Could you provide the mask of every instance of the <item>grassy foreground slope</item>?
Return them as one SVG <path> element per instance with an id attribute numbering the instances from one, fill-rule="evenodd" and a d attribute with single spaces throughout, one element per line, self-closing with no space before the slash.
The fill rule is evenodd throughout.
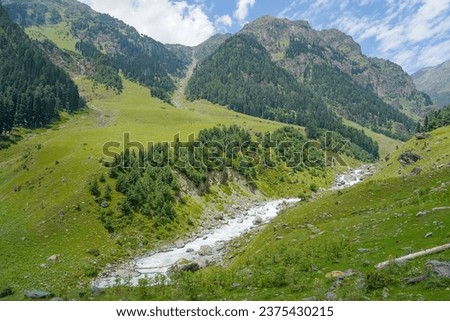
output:
<path id="1" fill-rule="evenodd" d="M 227 268 L 211 267 L 195 273 L 183 273 L 174 277 L 173 286 L 141 287 L 137 289 L 118 288 L 108 292 L 103 298 L 202 300 L 303 300 L 448 300 L 450 281 L 428 273 L 424 264 L 430 260 L 449 261 L 449 251 L 418 258 L 399 266 L 391 265 L 379 271 L 374 266 L 378 263 L 437 246 L 450 243 L 450 160 L 449 155 L 450 127 L 435 130 L 426 141 L 413 139 L 395 153 L 389 162 L 382 164 L 378 175 L 364 183 L 343 191 L 332 191 L 324 193 L 319 199 L 306 202 L 281 214 L 255 237 L 238 240 L 227 258 Z M 399 175 L 397 156 L 416 147 L 424 158 L 417 163 L 403 167 Z M 424 274 L 428 276 L 425 280 L 408 285 L 405 280 L 419 277 Z M 410 175 L 411 168 L 422 166 L 423 170 L 420 175 Z M 427 152 L 419 148 L 426 143 L 433 149 Z"/>

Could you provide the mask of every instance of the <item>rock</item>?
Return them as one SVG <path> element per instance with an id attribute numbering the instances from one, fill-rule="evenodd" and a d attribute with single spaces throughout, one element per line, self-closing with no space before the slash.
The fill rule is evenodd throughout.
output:
<path id="1" fill-rule="evenodd" d="M 424 274 L 418 277 L 412 278 L 408 278 L 404 279 L 404 282 L 407 284 L 415 284 L 420 282 L 426 279 L 429 276 L 426 274 Z"/>
<path id="2" fill-rule="evenodd" d="M 100 206 L 103 208 L 108 208 L 110 206 L 109 202 L 105 201 L 103 202 L 102 202 Z"/>
<path id="3" fill-rule="evenodd" d="M 430 148 L 426 148 L 425 150 L 426 152 L 430 152 L 433 150 Z"/>
<path id="4" fill-rule="evenodd" d="M 417 213 L 416 216 L 417 217 L 421 217 L 426 215 L 429 213 L 426 211 L 421 211 Z"/>
<path id="5" fill-rule="evenodd" d="M 365 248 L 360 248 L 359 247 L 358 252 L 363 253 L 370 251 L 369 250 Z"/>
<path id="6" fill-rule="evenodd" d="M 317 298 L 314 296 L 311 297 L 303 298 L 302 301 L 307 301 L 311 302 L 313 301 L 317 301 Z"/>
<path id="7" fill-rule="evenodd" d="M 198 253 L 201 256 L 209 256 L 213 255 L 213 251 L 211 247 L 207 245 L 202 245 L 199 250 Z"/>
<path id="8" fill-rule="evenodd" d="M 411 171 L 411 175 L 415 176 L 420 174 L 422 172 L 422 168 L 418 167 L 416 167 Z"/>
<path id="9" fill-rule="evenodd" d="M 433 212 L 439 211 L 450 210 L 450 206 L 445 206 L 443 207 L 437 207 L 432 209 Z"/>
<path id="10" fill-rule="evenodd" d="M 325 300 L 328 301 L 332 301 L 337 300 L 337 296 L 336 293 L 332 292 L 327 292 L 325 295 Z"/>
<path id="11" fill-rule="evenodd" d="M 429 238 L 433 236 L 433 233 L 432 232 L 428 232 L 425 236 L 425 238 Z"/>
<path id="12" fill-rule="evenodd" d="M 42 269 L 46 269 L 50 268 L 50 265 L 48 264 L 40 264 L 40 266 Z"/>
<path id="13" fill-rule="evenodd" d="M 263 219 L 259 216 L 256 216 L 253 221 L 253 223 L 252 221 L 253 225 L 259 225 L 263 223 Z"/>
<path id="14" fill-rule="evenodd" d="M 384 300 L 388 299 L 389 295 L 390 297 L 390 292 L 388 288 L 384 287 L 386 288 L 383 289 L 382 296 Z"/>
<path id="15" fill-rule="evenodd" d="M 355 274 L 353 270 L 354 269 L 348 269 L 344 271 L 343 270 L 343 275 L 341 276 L 346 277 L 351 277 Z"/>
<path id="16" fill-rule="evenodd" d="M 48 258 L 48 261 L 52 262 L 56 262 L 58 260 L 59 256 L 60 255 L 55 255 L 57 254 L 53 255 Z"/>
<path id="17" fill-rule="evenodd" d="M 341 271 L 333 271 L 328 273 L 324 276 L 329 279 L 334 278 L 338 278 L 343 276 L 343 272 Z"/>
<path id="18" fill-rule="evenodd" d="M 363 262 L 363 266 L 366 267 L 370 266 L 371 265 L 371 261 L 369 260 L 367 260 Z"/>
<path id="19" fill-rule="evenodd" d="M 184 242 L 183 242 L 179 240 L 174 242 L 174 246 L 178 249 L 180 249 L 184 247 Z"/>
<path id="20" fill-rule="evenodd" d="M 185 259 L 181 259 L 172 266 L 170 270 L 173 272 L 174 271 L 193 272 L 200 270 L 200 266 L 198 263 L 190 261 Z"/>
<path id="21" fill-rule="evenodd" d="M 55 297 L 50 300 L 51 301 L 60 301 L 58 302 L 65 301 L 63 299 L 58 297 Z"/>
<path id="22" fill-rule="evenodd" d="M 189 247 L 186 251 L 186 253 L 191 253 L 195 251 L 194 249 L 190 248 Z"/>
<path id="23" fill-rule="evenodd" d="M 322 231 L 316 227 L 315 226 L 311 224 L 307 224 L 307 226 L 311 231 L 311 232 L 315 234 L 318 234 Z"/>
<path id="24" fill-rule="evenodd" d="M 33 291 L 29 291 L 24 294 L 26 298 L 33 299 L 48 299 L 54 296 L 53 293 L 43 291 L 35 290 L 31 290 Z"/>
<path id="25" fill-rule="evenodd" d="M 415 163 L 422 158 L 421 156 L 417 154 L 410 151 L 407 151 L 399 156 L 397 160 L 398 160 L 401 165 L 404 166 L 410 165 Z"/>
<path id="26" fill-rule="evenodd" d="M 415 133 L 415 138 L 418 140 L 424 140 L 429 138 L 432 136 L 428 133 L 417 133 L 416 135 Z"/>
<path id="27" fill-rule="evenodd" d="M 237 283 L 234 283 L 230 286 L 234 289 L 242 287 L 241 286 L 241 284 Z"/>
<path id="28" fill-rule="evenodd" d="M 450 278 L 450 262 L 442 262 L 433 260 L 432 261 L 428 261 L 425 265 L 428 270 L 440 277 L 446 278 Z"/>
<path id="29" fill-rule="evenodd" d="M 285 239 L 281 236 L 278 236 L 277 235 L 276 240 L 282 240 Z"/>

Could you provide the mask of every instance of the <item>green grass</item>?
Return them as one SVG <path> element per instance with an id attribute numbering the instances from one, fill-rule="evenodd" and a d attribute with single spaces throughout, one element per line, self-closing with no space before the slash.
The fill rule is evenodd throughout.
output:
<path id="1" fill-rule="evenodd" d="M 298 300 L 313 297 L 319 300 L 325 299 L 325 293 L 332 291 L 342 300 L 449 300 L 449 282 L 441 278 L 433 277 L 414 285 L 406 285 L 404 278 L 421 276 L 425 271 L 425 262 L 429 260 L 448 260 L 448 251 L 412 260 L 402 266 L 391 266 L 379 272 L 373 267 L 380 262 L 444 244 L 449 243 L 450 210 L 432 211 L 435 207 L 449 206 L 450 194 L 450 157 L 437 154 L 433 155 L 446 162 L 446 166 L 438 170 L 427 171 L 417 176 L 389 176 L 370 180 L 347 190 L 324 193 L 320 198 L 306 202 L 284 212 L 253 238 L 245 236 L 233 242 L 232 249 L 226 257 L 227 267 L 210 267 L 195 273 L 183 273 L 174 277 L 173 286 L 141 287 L 136 289 L 118 288 L 108 291 L 96 299 L 165 300 Z M 446 136 L 450 134 L 450 126 L 433 132 L 429 142 L 442 152 L 448 151 Z M 327 278 L 326 274 L 335 271 L 344 271 L 351 268 L 354 274 L 343 278 L 342 284 L 338 284 L 337 278 Z M 426 216 L 416 217 L 417 213 L 424 210 L 429 212 Z M 405 151 L 413 141 L 408 143 L 399 152 Z M 433 232 L 433 237 L 424 238 L 428 232 Z M 388 166 L 381 170 L 381 177 L 385 170 L 390 171 Z M 309 224 L 321 231 L 316 232 Z"/>
<path id="2" fill-rule="evenodd" d="M 345 125 L 355 128 L 359 130 L 364 130 L 365 134 L 371 138 L 379 144 L 380 154 L 380 158 L 383 159 L 387 155 L 391 153 L 396 150 L 396 148 L 404 144 L 404 142 L 397 140 L 393 139 L 382 134 L 377 133 L 356 123 L 346 119 L 343 120 Z"/>
<path id="3" fill-rule="evenodd" d="M 171 225 L 144 232 L 134 228 L 125 228 L 119 238 L 108 234 L 99 219 L 101 210 L 89 192 L 89 184 L 102 175 L 108 177 L 108 169 L 101 166 L 103 144 L 110 141 L 122 142 L 124 132 L 131 133 L 131 139 L 145 144 L 150 141 L 172 141 L 175 134 L 180 134 L 180 139 L 187 139 L 189 135 L 219 124 L 236 124 L 254 132 L 274 131 L 283 124 L 246 116 L 206 102 L 185 103 L 183 108 L 178 109 L 150 97 L 149 90 L 128 81 L 124 81 L 125 89 L 122 95 L 118 95 L 86 79 L 77 79 L 80 90 L 89 101 L 89 108 L 74 115 L 62 115 L 62 120 L 50 128 L 33 131 L 22 131 L 23 140 L 0 152 L 0 287 L 12 287 L 16 294 L 6 299 L 22 299 L 24 290 L 35 289 L 50 290 L 63 297 L 78 298 L 78 292 L 89 286 L 91 278 L 108 263 L 125 260 L 137 252 L 161 246 L 193 230 L 205 204 L 202 198 L 186 198 L 186 204 L 177 208 L 179 218 Z M 147 235 L 146 245 L 136 247 L 136 234 Z M 114 191 L 110 208 L 115 209 L 122 197 Z M 61 255 L 57 262 L 51 263 L 46 259 L 55 254 Z M 108 182 L 114 190 L 114 182 L 108 178 L 106 183 L 100 183 L 100 190 L 104 189 Z M 100 256 L 89 255 L 90 250 L 99 250 Z"/>
<path id="4" fill-rule="evenodd" d="M 68 22 L 61 22 L 61 23 L 53 25 L 32 26 L 25 29 L 26 32 L 30 38 L 40 41 L 48 39 L 55 43 L 59 48 L 71 51 L 75 51 L 75 45 L 77 41 L 73 37 L 70 31 L 70 27 Z"/>

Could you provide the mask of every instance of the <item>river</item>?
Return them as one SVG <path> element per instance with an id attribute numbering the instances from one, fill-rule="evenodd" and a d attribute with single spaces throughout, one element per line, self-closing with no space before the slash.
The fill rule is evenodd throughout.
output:
<path id="1" fill-rule="evenodd" d="M 119 284 L 127 284 L 133 286 L 138 285 L 140 279 L 155 280 L 155 276 L 164 276 L 168 279 L 168 275 L 171 268 L 181 261 L 192 263 L 201 267 L 217 260 L 224 254 L 225 245 L 230 241 L 241 236 L 262 224 L 267 223 L 277 216 L 287 206 L 295 204 L 301 201 L 300 199 L 281 199 L 264 203 L 246 210 L 242 210 L 236 213 L 235 217 L 222 225 L 218 227 L 205 232 L 200 236 L 185 243 L 176 245 L 163 251 L 132 260 L 113 271 L 106 272 L 93 283 L 94 287 L 101 288 L 110 287 Z M 336 177 L 332 190 L 340 189 L 352 186 L 359 183 L 372 174 L 373 168 L 369 166 L 364 166 Z"/>

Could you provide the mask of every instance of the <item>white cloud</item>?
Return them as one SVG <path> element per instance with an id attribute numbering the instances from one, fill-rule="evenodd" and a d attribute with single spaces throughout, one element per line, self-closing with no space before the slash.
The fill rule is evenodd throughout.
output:
<path id="1" fill-rule="evenodd" d="M 257 0 L 238 0 L 237 2 L 236 9 L 234 13 L 234 16 L 240 21 L 244 21 L 247 17 L 249 13 L 249 10 L 255 5 L 256 1 Z"/>
<path id="2" fill-rule="evenodd" d="M 450 50 L 443 44 L 448 44 L 450 40 L 450 0 L 388 0 L 379 12 L 368 11 L 362 14 L 348 8 L 342 12 L 340 17 L 334 21 L 328 23 L 327 27 L 335 27 L 351 35 L 359 42 L 367 41 L 371 45 L 370 54 L 391 60 L 403 66 L 407 71 L 412 72 L 423 67 L 438 64 L 445 60 L 450 59 Z M 367 3 L 363 0 L 358 3 Z"/>
<path id="3" fill-rule="evenodd" d="M 94 10 L 109 14 L 136 28 L 138 31 L 164 43 L 176 43 L 193 46 L 203 42 L 215 33 L 215 27 L 205 12 L 202 3 L 189 4 L 185 1 L 163 0 L 79 0 L 92 6 Z M 222 22 L 227 22 L 225 17 Z"/>
<path id="4" fill-rule="evenodd" d="M 233 23 L 232 18 L 228 15 L 222 15 L 224 16 L 217 17 L 215 21 L 215 27 L 217 31 L 222 32 L 226 32 L 228 27 L 229 28 L 231 27 Z"/>

